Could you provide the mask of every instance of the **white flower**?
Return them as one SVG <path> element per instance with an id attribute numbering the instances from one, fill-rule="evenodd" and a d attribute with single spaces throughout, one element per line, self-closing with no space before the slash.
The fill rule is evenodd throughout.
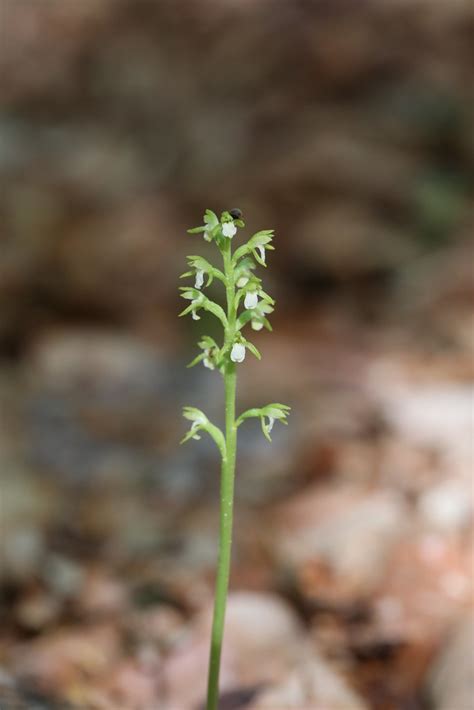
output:
<path id="1" fill-rule="evenodd" d="M 192 436 L 191 438 L 195 440 L 199 440 L 202 438 L 198 435 L 197 431 L 200 426 L 200 422 L 196 421 L 195 420 L 192 424 L 190 432 L 195 432 Z"/>
<path id="2" fill-rule="evenodd" d="M 206 229 L 203 234 L 205 240 L 209 242 L 213 241 L 212 240 L 212 235 L 210 231 L 208 230 L 211 228 L 207 229 Z"/>
<path id="3" fill-rule="evenodd" d="M 190 431 L 194 432 L 191 438 L 196 440 L 200 440 L 201 438 L 198 434 L 197 432 L 202 425 L 206 423 L 206 419 L 202 416 L 198 416 L 192 423 Z"/>
<path id="4" fill-rule="evenodd" d="M 238 288 L 242 288 L 249 282 L 249 278 L 245 276 L 243 276 L 238 279 L 237 284 L 236 284 Z"/>
<path id="5" fill-rule="evenodd" d="M 263 329 L 264 325 L 261 321 L 253 320 L 251 322 L 251 326 L 254 331 L 259 331 Z"/>
<path id="6" fill-rule="evenodd" d="M 258 293 L 255 291 L 250 291 L 246 293 L 244 301 L 244 305 L 246 309 L 255 309 L 258 304 Z"/>
<path id="7" fill-rule="evenodd" d="M 197 309 L 198 307 L 202 307 L 202 303 L 204 299 L 204 295 L 200 294 L 195 298 L 194 297 L 191 303 L 191 306 L 195 306 L 196 308 L 191 311 L 192 319 L 198 321 L 196 320 L 200 320 L 200 316 L 197 313 Z"/>
<path id="8" fill-rule="evenodd" d="M 233 362 L 240 363 L 245 359 L 246 351 L 245 346 L 241 343 L 235 343 L 232 348 L 230 357 Z"/>
<path id="9" fill-rule="evenodd" d="M 236 234 L 237 230 L 236 225 L 232 222 L 225 222 L 222 226 L 222 232 L 223 236 L 230 238 L 231 238 Z"/>
<path id="10" fill-rule="evenodd" d="M 275 418 L 270 416 L 268 418 L 269 421 L 268 422 L 267 431 L 270 433 L 272 431 L 275 420 Z"/>
<path id="11" fill-rule="evenodd" d="M 209 358 L 210 353 L 210 349 L 206 349 L 205 352 L 206 357 L 203 359 L 203 363 L 204 367 L 209 368 L 207 369 L 213 370 L 215 369 L 214 365 L 210 359 Z"/>
<path id="12" fill-rule="evenodd" d="M 263 264 L 265 264 L 265 250 L 264 246 L 261 245 L 257 247 L 257 248 L 260 254 Z"/>
<path id="13" fill-rule="evenodd" d="M 195 284 L 195 288 L 200 290 L 204 283 L 204 272 L 201 270 L 197 270 L 196 273 Z"/>

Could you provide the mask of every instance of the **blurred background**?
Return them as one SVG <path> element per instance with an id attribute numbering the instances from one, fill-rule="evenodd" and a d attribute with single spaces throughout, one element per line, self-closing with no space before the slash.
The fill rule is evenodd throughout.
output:
<path id="1" fill-rule="evenodd" d="M 222 423 L 221 378 L 199 366 L 187 371 L 201 334 L 216 335 L 213 319 L 179 319 L 178 277 L 185 269 L 185 254 L 209 254 L 208 244 L 185 229 L 202 223 L 203 210 L 243 209 L 248 235 L 268 227 L 277 231 L 264 283 L 277 302 L 272 333 L 254 334 L 263 362 L 248 358 L 239 368 L 239 410 L 277 400 L 293 406 L 289 428 L 275 426 L 272 446 L 251 423 L 240 429 L 233 569 L 222 677 L 222 709 L 373 710 L 467 710 L 472 700 L 472 431 L 472 234 L 473 132 L 472 75 L 474 11 L 468 0 L 88 0 L 3 0 L 0 21 L 0 422 L 1 566 L 0 707 L 4 710 L 195 710 L 203 702 L 218 530 L 218 458 L 210 440 L 177 446 L 185 430 L 180 407 L 193 404 Z"/>

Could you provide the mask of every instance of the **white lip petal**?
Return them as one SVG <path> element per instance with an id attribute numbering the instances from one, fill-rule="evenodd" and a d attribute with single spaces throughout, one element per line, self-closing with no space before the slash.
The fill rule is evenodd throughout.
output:
<path id="1" fill-rule="evenodd" d="M 230 238 L 231 238 L 236 234 L 237 230 L 237 229 L 233 222 L 227 222 L 222 225 L 222 232 L 223 236 Z"/>
<path id="2" fill-rule="evenodd" d="M 257 248 L 259 251 L 261 258 L 262 261 L 265 265 L 265 250 L 263 246 L 258 246 Z"/>
<path id="3" fill-rule="evenodd" d="M 200 290 L 204 283 L 204 273 L 201 269 L 196 272 L 195 284 L 195 288 Z"/>
<path id="4" fill-rule="evenodd" d="M 255 321 L 251 321 L 251 326 L 254 331 L 259 331 L 263 329 L 263 327 L 264 327 L 262 322 L 254 320 Z"/>
<path id="5" fill-rule="evenodd" d="M 198 321 L 196 320 L 200 320 L 200 315 L 199 317 L 196 311 L 192 311 L 192 319 Z"/>
<path id="6" fill-rule="evenodd" d="M 269 421 L 268 424 L 267 429 L 269 433 L 272 431 L 275 420 L 275 418 L 273 417 L 268 417 Z"/>
<path id="7" fill-rule="evenodd" d="M 213 362 L 209 359 L 210 351 L 209 349 L 205 351 L 205 353 L 206 357 L 203 359 L 203 363 L 204 367 L 209 368 L 207 369 L 214 370 L 215 368 Z"/>
<path id="8" fill-rule="evenodd" d="M 238 288 L 242 288 L 248 283 L 249 279 L 248 277 L 243 276 L 238 279 L 237 284 L 236 284 Z"/>
<path id="9" fill-rule="evenodd" d="M 246 351 L 245 346 L 241 343 L 235 343 L 232 348 L 230 357 L 233 362 L 240 363 L 245 359 Z"/>
<path id="10" fill-rule="evenodd" d="M 257 292 L 253 291 L 250 292 L 247 292 L 246 296 L 245 294 L 244 304 L 245 308 L 250 309 L 254 309 L 258 304 L 258 296 Z"/>

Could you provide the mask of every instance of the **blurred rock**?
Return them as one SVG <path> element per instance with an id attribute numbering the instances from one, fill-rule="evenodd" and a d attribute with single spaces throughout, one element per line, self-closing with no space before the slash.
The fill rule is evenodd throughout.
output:
<path id="1" fill-rule="evenodd" d="M 66 708 L 64 704 L 60 706 L 51 698 L 35 692 L 28 692 L 16 687 L 13 681 L 7 684 L 0 681 L 0 701 L 5 710 L 71 710 L 69 706 Z"/>
<path id="2" fill-rule="evenodd" d="M 435 384 L 428 382 L 418 384 L 413 381 L 413 373 L 401 370 L 397 365 L 393 369 L 386 362 L 372 368 L 371 375 L 371 385 L 381 402 L 388 422 L 407 439 L 419 444 L 435 446 L 445 455 L 455 456 L 458 461 L 471 458 L 471 441 L 473 387 L 469 384 L 452 382 Z"/>
<path id="3" fill-rule="evenodd" d="M 207 679 L 207 671 L 209 656 L 209 639 L 204 637 L 192 638 L 188 636 L 187 640 L 183 640 L 165 661 L 162 676 L 166 692 L 166 698 L 169 705 L 174 710 L 195 710 L 203 701 L 206 695 Z M 228 691 L 238 686 L 238 678 L 228 654 L 223 654 L 220 672 L 220 687 L 222 692 Z"/>
<path id="4" fill-rule="evenodd" d="M 415 647 L 424 648 L 431 651 L 439 638 L 455 620 L 461 611 L 469 602 L 472 592 L 472 582 L 468 570 L 472 554 L 467 544 L 455 536 L 442 533 L 417 533 L 413 530 L 411 534 L 401 539 L 392 552 L 386 572 L 377 590 L 382 608 L 376 604 L 383 629 L 391 635 L 397 635 L 413 643 Z M 388 599 L 388 606 L 382 601 Z"/>
<path id="5" fill-rule="evenodd" d="M 426 491 L 421 497 L 419 505 L 420 511 L 429 526 L 453 533 L 460 532 L 466 529 L 471 519 L 473 510 L 473 496 L 472 485 L 466 481 L 465 483 L 457 480 L 446 480 Z"/>
<path id="6" fill-rule="evenodd" d="M 111 626 L 102 625 L 89 629 L 85 628 L 81 629 L 64 628 L 56 633 L 40 637 L 27 644 L 18 644 L 10 653 L 10 664 L 16 678 L 27 681 L 38 689 L 56 694 L 61 693 L 65 698 L 86 673 L 90 680 L 103 677 L 115 663 L 119 654 L 119 631 Z"/>
<path id="7" fill-rule="evenodd" d="M 247 687 L 276 681 L 297 663 L 304 652 L 304 640 L 303 631 L 293 610 L 281 599 L 271 594 L 242 592 L 234 592 L 229 595 L 226 614 L 226 627 L 223 649 L 221 689 L 228 690 L 243 686 Z M 164 670 L 165 684 L 169 690 L 170 700 L 186 710 L 203 699 L 205 695 L 210 632 L 212 621 L 212 606 L 200 612 L 195 621 L 192 636 L 182 640 L 166 662 Z M 265 657 L 265 663 L 260 662 Z"/>
<path id="8" fill-rule="evenodd" d="M 299 710 L 314 710 L 315 708 L 327 710 L 368 710 L 368 705 L 349 686 L 342 676 L 313 651 L 310 658 L 289 674 L 281 681 L 259 694 L 256 701 L 249 706 L 249 710 L 285 708 Z"/>
<path id="9" fill-rule="evenodd" d="M 76 603 L 81 611 L 90 616 L 112 615 L 123 612 L 127 605 L 127 595 L 124 586 L 116 580 L 110 575 L 99 569 L 90 569 L 88 574 L 84 576 L 80 596 Z"/>
<path id="10" fill-rule="evenodd" d="M 92 331 L 58 333 L 38 344 L 30 371 L 28 397 L 24 406 L 26 414 L 26 427 L 33 460 L 44 469 L 74 477 L 87 483 L 93 474 L 123 476 L 135 472 L 156 470 L 160 459 L 156 447 L 164 420 L 163 399 L 169 386 L 166 367 L 158 353 L 133 338 Z"/>
<path id="11" fill-rule="evenodd" d="M 14 529 L 6 529 L 6 533 L 2 542 L 2 571 L 6 579 L 18 581 L 30 579 L 36 575 L 39 569 L 43 559 L 45 548 L 45 542 L 42 534 L 37 528 L 24 526 Z"/>
<path id="12" fill-rule="evenodd" d="M 272 534 L 273 546 L 281 568 L 297 572 L 305 563 L 315 560 L 323 560 L 333 572 L 337 581 L 336 585 L 347 599 L 356 596 L 370 594 L 382 578 L 389 562 L 392 549 L 400 538 L 407 533 L 407 513 L 401 499 L 390 493 L 362 494 L 348 487 L 324 493 L 317 485 L 313 490 L 296 497 L 281 506 L 274 521 L 274 526 Z"/>
<path id="13" fill-rule="evenodd" d="M 49 553 L 41 568 L 41 575 L 44 581 L 56 596 L 60 598 L 78 597 L 84 581 L 84 573 L 80 566 L 72 560 L 60 555 Z"/>
<path id="14" fill-rule="evenodd" d="M 61 600 L 57 599 L 53 595 L 39 592 L 34 592 L 25 596 L 19 601 L 14 610 L 15 621 L 19 624 L 22 629 L 26 629 L 27 631 L 38 632 L 51 625 L 59 617 L 61 610 Z"/>
<path id="15" fill-rule="evenodd" d="M 32 370 L 29 374 L 31 380 L 46 386 L 53 386 L 59 389 L 88 387 L 106 392 L 115 388 L 124 387 L 131 391 L 136 390 L 141 393 L 146 393 L 163 382 L 165 376 L 163 363 L 158 352 L 132 337 L 116 333 L 108 333 L 92 330 L 74 330 L 56 333 L 38 343 L 32 356 Z"/>
<path id="16" fill-rule="evenodd" d="M 474 694 L 474 658 L 473 654 L 474 620 L 473 614 L 469 613 L 462 618 L 452 631 L 451 636 L 446 641 L 435 660 L 429 673 L 426 689 L 435 710 L 447 710 L 462 709 L 471 707 Z"/>
<path id="17" fill-rule="evenodd" d="M 146 667 L 142 664 L 131 661 L 124 661 L 116 667 L 107 679 L 106 685 L 111 701 L 117 703 L 119 708 L 135 708 L 139 710 L 156 707 L 159 701 L 160 694 L 160 680 L 158 663 L 153 667 Z"/>
<path id="18" fill-rule="evenodd" d="M 149 609 L 145 609 L 136 611 L 130 623 L 130 631 L 140 639 L 151 642 L 157 647 L 166 650 L 179 645 L 179 638 L 186 637 L 187 631 L 185 620 L 183 616 L 174 608 L 164 603 Z"/>
<path id="19" fill-rule="evenodd" d="M 297 663 L 301 652 L 303 630 L 295 613 L 283 599 L 271 594 L 246 592 L 232 592 L 229 598 L 226 613 L 226 625 L 224 647 L 234 659 L 235 667 L 241 684 L 251 685 L 278 678 L 284 670 Z M 212 620 L 212 612 L 210 608 L 203 612 L 196 621 L 198 632 L 208 637 Z M 266 658 L 264 666 L 257 667 L 260 658 Z"/>

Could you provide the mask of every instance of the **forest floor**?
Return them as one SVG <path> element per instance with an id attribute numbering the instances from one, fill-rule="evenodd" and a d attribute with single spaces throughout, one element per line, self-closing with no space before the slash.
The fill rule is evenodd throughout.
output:
<path id="1" fill-rule="evenodd" d="M 427 327 L 421 309 L 413 321 L 374 326 L 355 324 L 332 304 L 297 323 L 282 321 L 276 333 L 263 341 L 264 363 L 247 363 L 242 379 L 243 404 L 259 396 L 291 401 L 293 412 L 289 427 L 277 430 L 271 447 L 250 427 L 240 438 L 233 564 L 222 670 L 222 710 L 295 708 L 302 710 L 467 710 L 471 691 L 469 671 L 472 630 L 472 390 L 471 321 L 461 308 L 457 318 L 444 318 L 454 305 L 442 298 L 428 307 L 437 311 Z M 44 336 L 22 366 L 4 366 L 1 382 L 2 416 L 1 445 L 3 620 L 0 642 L 0 709 L 196 710 L 204 699 L 218 527 L 217 457 L 205 441 L 177 449 L 180 432 L 179 405 L 204 401 L 218 411 L 220 392 L 210 389 L 207 371 L 184 378 L 182 366 L 127 336 L 63 330 Z"/>

